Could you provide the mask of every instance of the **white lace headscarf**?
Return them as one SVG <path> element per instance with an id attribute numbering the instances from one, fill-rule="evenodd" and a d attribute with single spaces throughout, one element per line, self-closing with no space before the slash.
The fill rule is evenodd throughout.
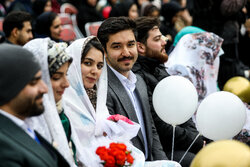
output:
<path id="1" fill-rule="evenodd" d="M 43 104 L 45 108 L 44 112 L 41 116 L 35 117 L 30 118 L 29 122 L 33 128 L 37 131 L 46 139 L 63 155 L 65 159 L 69 162 L 70 166 L 75 166 L 72 154 L 69 148 L 69 147 L 65 132 L 58 114 L 54 98 L 52 86 L 50 81 L 50 77 L 48 67 L 48 42 L 51 40 L 48 38 L 40 38 L 36 39 L 33 39 L 23 46 L 25 48 L 32 52 L 39 61 L 41 66 L 42 72 L 42 77 L 43 81 L 47 84 L 48 88 L 48 93 L 43 96 Z"/>
<path id="2" fill-rule="evenodd" d="M 222 43 L 223 39 L 213 33 L 205 32 L 189 34 L 183 36 L 177 44 L 176 46 L 169 56 L 168 60 L 165 64 L 167 71 L 170 75 L 180 75 L 185 77 L 189 79 L 193 83 L 196 88 L 197 92 L 199 96 L 199 102 L 205 98 L 209 94 L 218 91 L 217 85 L 217 81 L 219 66 L 219 57 L 223 52 L 221 48 Z"/>
<path id="3" fill-rule="evenodd" d="M 81 62 L 82 52 L 85 48 L 86 44 L 92 39 L 97 37 L 92 36 L 86 37 L 88 38 L 79 39 L 73 42 L 66 50 L 67 53 L 72 57 L 73 57 L 73 61 L 68 71 L 68 78 L 70 83 L 70 87 L 65 92 L 64 100 L 66 104 L 66 106 L 70 108 L 71 112 L 70 114 L 70 118 L 74 124 L 74 126 L 83 146 L 88 146 L 92 140 L 99 136 L 103 136 L 103 132 L 107 131 L 105 123 L 109 114 L 108 110 L 106 106 L 107 90 L 107 71 L 106 64 L 104 58 L 104 65 L 102 69 L 102 72 L 98 81 L 96 85 L 97 87 L 97 99 L 96 108 L 95 110 L 85 90 L 84 85 L 82 79 L 81 66 Z"/>

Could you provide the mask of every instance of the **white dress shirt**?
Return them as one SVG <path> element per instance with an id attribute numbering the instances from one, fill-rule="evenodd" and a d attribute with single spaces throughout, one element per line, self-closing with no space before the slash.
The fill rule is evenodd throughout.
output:
<path id="1" fill-rule="evenodd" d="M 124 76 L 111 67 L 109 66 L 114 73 L 120 81 L 127 92 L 133 105 L 136 112 L 136 115 L 138 119 L 139 123 L 140 124 L 143 137 L 145 146 L 145 157 L 147 160 L 148 154 L 148 150 L 146 134 L 144 121 L 143 117 L 143 113 L 140 100 L 139 100 L 138 96 L 134 90 L 135 90 L 136 86 L 136 80 L 137 82 L 136 76 L 130 69 L 129 73 L 128 78 Z"/>
<path id="2" fill-rule="evenodd" d="M 26 124 L 25 120 L 22 120 L 11 114 L 8 114 L 10 113 L 4 111 L 0 109 L 0 114 L 1 114 L 8 118 L 12 121 L 18 126 L 24 130 L 29 136 L 35 140 L 36 140 L 36 136 L 33 129 L 29 127 L 27 123 Z"/>

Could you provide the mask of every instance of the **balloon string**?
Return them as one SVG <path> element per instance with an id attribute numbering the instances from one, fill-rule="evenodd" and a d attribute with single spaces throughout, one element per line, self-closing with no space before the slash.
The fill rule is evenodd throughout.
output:
<path id="1" fill-rule="evenodd" d="M 189 147 L 184 154 L 180 160 L 179 163 L 181 163 L 181 162 L 191 147 L 197 139 L 201 134 L 199 133 L 195 138 L 192 143 L 191 143 Z"/>
<path id="2" fill-rule="evenodd" d="M 171 156 L 171 160 L 173 160 L 174 149 L 174 145 L 175 131 L 175 125 L 171 125 L 173 126 L 173 131 L 172 144 L 172 149 Z"/>

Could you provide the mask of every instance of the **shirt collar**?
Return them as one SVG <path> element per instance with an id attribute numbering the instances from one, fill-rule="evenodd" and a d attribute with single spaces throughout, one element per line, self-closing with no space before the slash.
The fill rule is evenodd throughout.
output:
<path id="1" fill-rule="evenodd" d="M 130 69 L 129 73 L 128 78 L 124 76 L 110 66 L 109 66 L 110 68 L 122 83 L 122 84 L 132 91 L 134 91 L 135 87 L 135 86 L 136 80 L 137 82 L 136 76 Z"/>
<path id="2" fill-rule="evenodd" d="M 1 114 L 8 118 L 12 121 L 17 125 L 23 129 L 26 129 L 27 127 L 26 123 L 24 123 L 26 122 L 13 115 L 0 109 L 0 114 Z"/>

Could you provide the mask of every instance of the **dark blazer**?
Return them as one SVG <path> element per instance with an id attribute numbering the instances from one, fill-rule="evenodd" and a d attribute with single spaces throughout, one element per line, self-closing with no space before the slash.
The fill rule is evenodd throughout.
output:
<path id="1" fill-rule="evenodd" d="M 146 84 L 148 93 L 151 112 L 158 134 L 164 150 L 168 157 L 169 155 L 170 157 L 172 150 L 173 126 L 164 122 L 158 115 L 155 111 L 153 105 L 152 100 L 152 96 L 155 88 L 158 83 L 163 79 L 169 75 L 166 71 L 164 64 L 161 64 L 158 60 L 144 56 L 138 56 L 137 60 L 133 67 L 132 71 L 138 75 L 142 77 Z M 199 133 L 196 129 L 195 125 L 191 118 L 184 123 L 180 125 L 176 126 L 175 130 L 174 151 L 174 155 L 173 160 L 178 162 L 182 157 L 185 152 L 198 134 Z M 181 163 L 182 167 L 189 167 L 195 155 L 203 146 L 203 137 L 199 136 L 197 139 L 185 156 Z"/>
<path id="2" fill-rule="evenodd" d="M 147 160 L 151 161 L 156 160 L 165 160 L 167 159 L 166 155 L 163 150 L 151 115 L 146 86 L 145 83 L 140 76 L 137 76 L 136 88 L 135 90 L 140 100 L 143 112 L 143 116 L 148 145 L 148 156 Z M 120 81 L 108 66 L 108 87 L 107 104 L 110 114 L 119 114 L 123 115 L 127 117 L 133 121 L 138 123 L 138 121 L 135 110 L 131 101 L 125 89 Z M 145 153 L 144 141 L 141 130 L 137 133 L 139 134 L 131 140 L 133 145 Z"/>
<path id="3" fill-rule="evenodd" d="M 69 167 L 69 165 L 65 159 L 40 135 L 36 132 L 35 132 L 40 142 L 40 145 L 33 139 L 22 129 L 18 126 L 10 119 L 0 114 L 0 167 L 58 167 L 56 166 L 65 167 Z"/>
<path id="4" fill-rule="evenodd" d="M 172 145 L 173 129 L 172 125 L 165 123 L 157 114 L 154 109 L 152 100 L 152 96 L 155 88 L 158 83 L 164 78 L 169 76 L 165 69 L 165 66 L 155 59 L 150 58 L 145 56 L 138 56 L 137 60 L 133 67 L 132 71 L 138 75 L 140 75 L 146 83 L 148 92 L 151 111 L 152 116 L 162 145 L 165 152 L 170 152 L 172 149 Z M 183 124 L 176 126 L 175 133 L 174 150 L 181 150 L 186 151 L 195 138 L 199 133 L 196 128 L 194 123 L 191 118 Z M 200 136 L 193 145 L 189 151 L 195 154 L 203 147 L 203 137 Z"/>

